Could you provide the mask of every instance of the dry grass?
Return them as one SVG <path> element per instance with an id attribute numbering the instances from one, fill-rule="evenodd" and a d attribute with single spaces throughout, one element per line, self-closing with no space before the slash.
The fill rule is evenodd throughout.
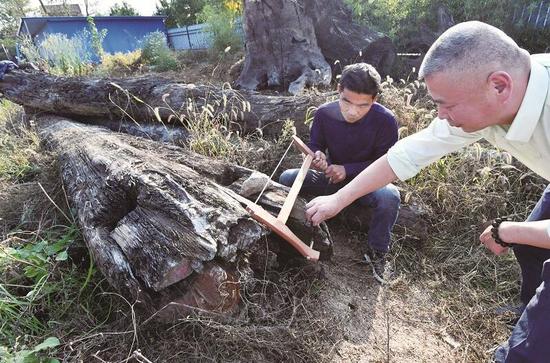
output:
<path id="1" fill-rule="evenodd" d="M 535 175 L 505 152 L 497 150 L 485 142 L 479 142 L 460 152 L 454 153 L 429 166 L 413 179 L 400 185 L 405 190 L 404 200 L 422 205 L 430 211 L 430 239 L 423 243 L 424 248 L 418 252 L 396 242 L 394 251 L 396 264 L 406 280 L 424 285 L 438 308 L 434 313 L 441 321 L 444 330 L 460 342 L 459 355 L 462 361 L 486 361 L 497 344 L 507 339 L 509 332 L 506 323 L 510 316 L 497 316 L 494 311 L 497 306 L 518 303 L 519 289 L 519 270 L 512 253 L 500 258 L 495 256 L 479 245 L 478 237 L 488 221 L 498 216 L 505 216 L 520 221 L 525 219 L 543 191 L 546 183 L 542 178 Z M 400 132 L 403 137 L 427 125 L 435 114 L 435 108 L 427 96 L 425 85 L 417 82 L 407 84 L 400 82 L 385 85 L 383 101 L 395 110 L 402 125 Z"/>
<path id="2" fill-rule="evenodd" d="M 232 317 L 211 316 L 198 312 L 179 319 L 172 324 L 160 324 L 138 316 L 131 320 L 132 308 L 130 304 L 126 305 L 127 318 L 117 320 L 101 327 L 101 333 L 97 332 L 75 335 L 64 344 L 64 355 L 69 361 L 79 359 L 89 360 L 93 358 L 111 361 L 123 361 L 129 357 L 141 356 L 153 361 L 175 362 L 180 361 L 196 362 L 209 361 L 315 362 L 330 361 L 331 352 L 339 337 L 336 321 L 318 318 L 312 314 L 310 307 L 315 301 L 319 287 L 315 279 L 306 278 L 296 270 L 291 270 L 281 273 L 272 272 L 269 280 L 248 279 L 243 291 L 243 303 L 238 316 Z"/>
<path id="3" fill-rule="evenodd" d="M 417 309 L 430 312 L 441 327 L 438 333 L 457 340 L 456 355 L 459 361 L 482 362 L 490 358 L 492 349 L 509 334 L 505 319 L 492 313 L 495 307 L 518 299 L 517 268 L 513 256 L 495 257 L 480 247 L 477 238 L 484 222 L 497 216 L 507 215 L 517 220 L 523 220 L 540 195 L 545 182 L 512 160 L 507 154 L 494 150 L 485 143 L 478 143 L 463 152 L 453 154 L 432 165 L 410 181 L 401 185 L 406 202 L 415 202 L 430 211 L 430 236 L 419 250 L 402 243 L 406 236 L 396 235 L 392 254 L 401 282 L 390 288 L 391 294 L 408 294 L 412 286 L 421 287 L 427 296 L 428 304 Z M 244 286 L 243 303 L 240 315 L 223 319 L 202 314 L 193 314 L 170 325 L 156 325 L 134 314 L 134 306 L 111 292 L 95 273 L 90 278 L 86 254 L 80 249 L 81 261 L 69 276 L 89 276 L 86 280 L 74 278 L 65 290 L 78 289 L 73 286 L 86 286 L 84 296 L 54 295 L 57 303 L 72 307 L 70 312 L 57 316 L 45 309 L 46 313 L 37 315 L 41 323 L 56 322 L 40 333 L 23 339 L 19 347 L 31 347 L 48 335 L 58 336 L 62 343 L 51 353 L 68 361 L 89 360 L 125 361 L 130 358 L 136 361 L 237 361 L 296 362 L 331 361 L 334 357 L 334 347 L 343 336 L 346 322 L 339 316 L 320 319 L 310 313 L 320 304 L 319 293 L 328 287 L 323 282 L 303 275 L 300 270 L 268 271 Z M 13 144 L 13 151 L 5 155 L 11 166 L 3 169 L 0 195 L 5 197 L 6 205 L 21 205 L 8 212 L 1 208 L 2 217 L 9 216 L 3 235 L 3 245 L 34 243 L 55 226 L 65 223 L 64 218 L 46 197 L 33 202 L 32 196 L 42 195 L 37 183 L 52 183 L 43 188 L 66 212 L 62 189 L 52 181 L 57 179 L 42 166 L 33 174 L 26 171 L 48 163 L 37 164 L 31 156 L 40 152 L 35 136 L 25 133 L 27 129 L 9 126 L 18 122 L 6 122 L 0 134 L 5 142 Z M 250 167 L 270 174 L 287 147 L 293 130 L 292 123 L 288 121 L 279 140 L 267 141 L 261 137 L 261 132 L 245 137 L 231 127 L 231 116 L 215 115 L 207 107 L 192 110 L 193 117 L 184 118 L 193 135 L 189 145 L 195 151 Z M 401 123 L 401 136 L 407 135 L 425 126 L 435 113 L 422 83 L 386 82 L 382 102 L 395 111 Z M 65 281 L 66 265 L 58 264 L 51 281 Z M 13 232 L 23 220 L 29 232 Z M 8 106 L 7 120 L 20 120 Z M 15 154 L 23 155 L 23 162 L 11 157 Z M 17 334 L 26 335 L 22 328 Z M 29 146 L 33 153 L 25 153 Z"/>

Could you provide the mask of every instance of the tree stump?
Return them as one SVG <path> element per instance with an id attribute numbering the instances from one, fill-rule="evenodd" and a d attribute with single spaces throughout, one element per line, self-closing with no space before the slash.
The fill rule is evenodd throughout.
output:
<path id="1" fill-rule="evenodd" d="M 265 250 L 264 240 L 276 250 L 289 248 L 286 243 L 272 237 L 268 230 L 251 218 L 243 206 L 226 192 L 226 188 L 238 193 L 253 171 L 195 154 L 185 149 L 111 131 L 100 127 L 84 125 L 56 115 L 41 115 L 37 121 L 41 137 L 47 146 L 59 155 L 60 173 L 82 234 L 97 266 L 114 288 L 131 301 L 141 301 L 149 311 L 162 310 L 158 317 L 172 317 L 195 308 L 229 314 L 239 308 L 239 280 L 249 272 L 260 268 L 251 265 L 249 261 L 263 260 L 254 257 L 256 252 Z M 330 256 L 331 239 L 324 229 L 307 226 L 303 220 L 304 200 L 299 200 L 291 216 L 289 227 L 302 226 L 294 232 L 305 241 L 313 241 L 316 249 L 321 250 L 324 256 Z M 281 208 L 288 188 L 273 182 L 269 191 L 258 202 L 268 210 L 276 211 Z"/>
<path id="2" fill-rule="evenodd" d="M 395 48 L 389 37 L 353 22 L 351 10 L 340 0 L 319 1 L 311 0 L 245 0 L 243 20 L 246 46 L 246 54 L 243 68 L 239 77 L 235 82 L 238 88 L 252 90 L 269 88 L 289 91 L 293 94 L 299 94 L 305 86 L 327 87 L 330 83 L 332 76 L 341 72 L 343 66 L 358 62 L 367 62 L 375 66 L 382 75 L 388 74 L 396 55 Z"/>

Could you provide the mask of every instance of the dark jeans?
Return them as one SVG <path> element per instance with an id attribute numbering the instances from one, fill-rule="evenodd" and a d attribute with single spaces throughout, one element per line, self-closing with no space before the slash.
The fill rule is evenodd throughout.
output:
<path id="1" fill-rule="evenodd" d="M 526 306 L 534 295 L 537 288 L 542 283 L 541 274 L 544 261 L 550 259 L 550 249 L 545 249 L 524 245 L 517 245 L 513 250 L 521 269 L 522 278 L 521 291 L 521 300 Z M 550 184 L 544 191 L 542 196 L 529 216 L 527 221 L 534 221 L 550 219 Z"/>
<path id="2" fill-rule="evenodd" d="M 359 203 L 366 207 L 372 208 L 373 213 L 369 227 L 368 238 L 368 244 L 374 249 L 381 252 L 388 252 L 391 239 L 391 231 L 397 219 L 400 202 L 400 195 L 398 190 L 394 185 L 390 184 L 384 187 L 362 197 L 358 199 Z M 334 193 L 347 184 L 343 182 L 336 184 L 329 184 L 328 180 L 323 173 L 310 169 L 305 177 L 301 192 L 316 195 L 328 195 Z M 291 186 L 297 175 L 300 169 L 289 169 L 282 173 L 278 181 L 285 186 Z"/>
<path id="3" fill-rule="evenodd" d="M 514 328 L 508 342 L 498 348 L 495 354 L 495 362 L 502 363 L 548 363 L 550 360 L 550 259 L 544 263 L 542 275 L 542 282 L 537 289 L 535 294 L 526 307 L 518 322 Z"/>
<path id="4" fill-rule="evenodd" d="M 527 306 L 513 330 L 508 342 L 498 348 L 495 354 L 495 362 L 518 363 L 522 362 L 537 363 L 543 363 L 550 362 L 550 250 L 522 245 L 514 246 L 514 252 L 521 268 L 522 276 L 521 299 Z M 528 221 L 550 219 L 550 184 L 545 190 L 541 198 L 529 216 Z"/>

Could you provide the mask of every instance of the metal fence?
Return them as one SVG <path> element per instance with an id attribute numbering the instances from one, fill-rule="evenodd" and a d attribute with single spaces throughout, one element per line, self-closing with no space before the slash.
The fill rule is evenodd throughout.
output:
<path id="1" fill-rule="evenodd" d="M 175 28 L 167 30 L 169 44 L 176 50 L 197 49 L 208 49 L 212 41 L 211 33 L 205 29 L 208 27 L 204 24 L 198 24 L 196 25 L 187 26 L 180 28 Z"/>
<path id="2" fill-rule="evenodd" d="M 195 25 L 191 25 L 179 28 L 173 28 L 167 30 L 169 44 L 176 50 L 201 49 L 206 49 L 210 47 L 212 43 L 212 35 L 208 29 L 208 24 L 197 24 Z M 237 19 L 235 26 L 235 32 L 244 40 L 244 34 L 241 19 Z"/>
<path id="3" fill-rule="evenodd" d="M 550 0 L 543 0 L 537 4 L 527 5 L 520 7 L 516 7 L 514 10 L 512 22 L 514 24 L 522 26 L 526 26 L 536 28 L 545 28 L 550 27 Z"/>

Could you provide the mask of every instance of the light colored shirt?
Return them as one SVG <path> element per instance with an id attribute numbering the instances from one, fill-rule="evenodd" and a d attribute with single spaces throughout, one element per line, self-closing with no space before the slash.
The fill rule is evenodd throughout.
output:
<path id="1" fill-rule="evenodd" d="M 467 133 L 457 127 L 452 126 L 444 119 L 435 118 L 427 128 L 400 140 L 388 150 L 387 159 L 392 169 L 400 180 L 405 180 L 414 176 L 424 167 L 437 160 L 447 154 L 458 150 L 474 142 L 484 138 L 493 145 L 507 151 L 533 171 L 550 182 L 550 54 L 531 55 L 531 70 L 528 84 L 525 95 L 518 112 L 508 129 L 499 125 L 491 126 L 477 132 Z"/>

